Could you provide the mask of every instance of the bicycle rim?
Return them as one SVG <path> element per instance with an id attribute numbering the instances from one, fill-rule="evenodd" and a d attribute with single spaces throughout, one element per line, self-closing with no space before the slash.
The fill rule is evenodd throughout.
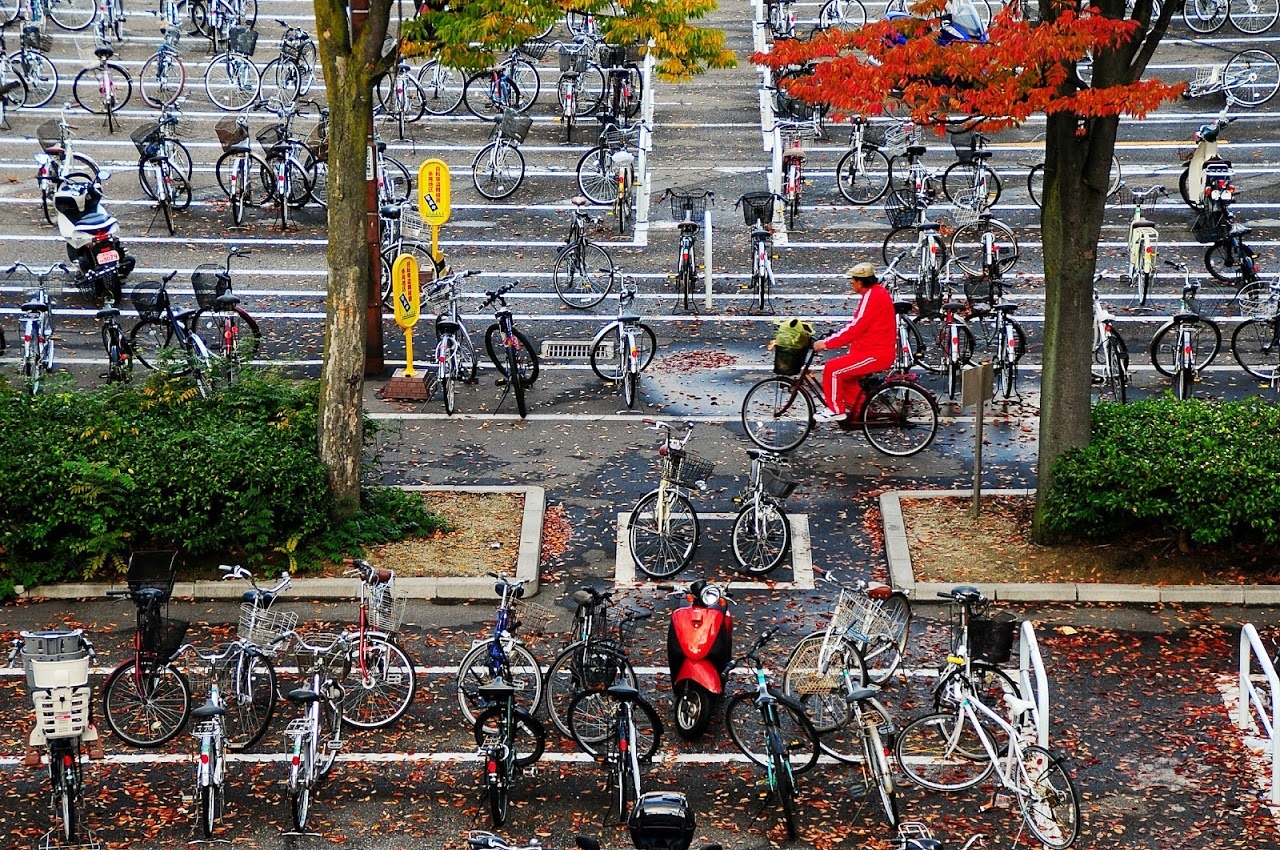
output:
<path id="1" fill-rule="evenodd" d="M 412 702 L 416 691 L 416 682 L 413 662 L 398 644 L 386 639 L 370 637 L 365 639 L 363 659 L 358 658 L 352 662 L 351 671 L 344 684 L 343 723 L 353 727 L 367 729 L 383 728 L 402 717 Z M 360 651 L 358 643 L 352 650 L 359 656 Z"/>

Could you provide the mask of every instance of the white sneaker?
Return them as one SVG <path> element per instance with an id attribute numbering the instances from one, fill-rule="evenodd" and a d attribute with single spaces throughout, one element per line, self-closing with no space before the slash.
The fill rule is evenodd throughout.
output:
<path id="1" fill-rule="evenodd" d="M 847 413 L 836 413 L 824 408 L 814 414 L 814 420 L 818 423 L 827 423 L 843 421 L 847 419 Z"/>

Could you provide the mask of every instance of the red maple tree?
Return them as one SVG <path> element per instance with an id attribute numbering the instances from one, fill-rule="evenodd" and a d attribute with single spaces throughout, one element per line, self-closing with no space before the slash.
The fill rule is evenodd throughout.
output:
<path id="1" fill-rule="evenodd" d="M 1122 115 L 1140 118 L 1179 94 L 1184 87 L 1141 78 L 1169 23 L 1175 4 L 1166 2 L 1159 16 L 1152 21 L 1152 0 L 1096 0 L 1085 5 L 1071 0 L 1048 0 L 1007 6 L 994 17 L 985 43 L 949 42 L 942 36 L 946 0 L 925 0 L 911 7 L 912 17 L 878 21 L 855 30 L 830 29 L 808 40 L 776 41 L 772 52 L 756 54 L 752 60 L 777 72 L 798 66 L 812 66 L 812 74 L 788 77 L 781 84 L 791 94 L 810 103 L 827 104 L 835 116 L 904 110 L 918 123 L 939 125 L 947 116 L 986 116 L 985 131 L 1018 125 L 1039 114 L 1046 115 L 1046 149 L 1041 221 L 1046 289 L 1038 487 L 1040 505 L 1051 484 L 1053 463 L 1063 452 L 1089 443 L 1093 280 L 1117 128 Z M 1091 57 L 1091 86 L 1082 80 L 1076 66 Z M 1040 513 L 1037 509 L 1035 534 L 1041 539 Z"/>

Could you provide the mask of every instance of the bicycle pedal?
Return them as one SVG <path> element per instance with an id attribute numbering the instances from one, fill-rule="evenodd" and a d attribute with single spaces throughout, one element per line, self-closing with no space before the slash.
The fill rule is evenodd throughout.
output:
<path id="1" fill-rule="evenodd" d="M 534 764 L 529 766 L 517 769 L 522 776 L 531 778 L 538 776 L 538 769 Z"/>

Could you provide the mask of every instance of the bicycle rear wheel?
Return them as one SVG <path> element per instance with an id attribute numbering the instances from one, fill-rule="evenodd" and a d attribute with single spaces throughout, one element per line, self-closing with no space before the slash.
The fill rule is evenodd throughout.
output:
<path id="1" fill-rule="evenodd" d="M 657 579 L 667 578 L 681 571 L 691 563 L 699 540 L 700 524 L 696 511 L 690 501 L 672 486 L 662 491 L 656 490 L 642 497 L 630 514 L 628 522 L 628 538 L 630 553 L 636 566 L 649 577 Z M 665 503 L 661 506 L 665 519 L 658 517 L 659 495 L 664 495 Z"/>
<path id="2" fill-rule="evenodd" d="M 954 713 L 939 712 L 923 716 L 908 724 L 898 736 L 895 751 L 899 766 L 912 782 L 928 790 L 947 791 L 960 790 L 976 786 L 994 770 L 994 761 L 986 754 L 981 737 L 970 720 Z M 981 758 L 970 757 L 964 753 L 983 753 Z"/>
<path id="3" fill-rule="evenodd" d="M 1238 364 L 1250 375 L 1269 384 L 1276 381 L 1280 373 L 1280 322 L 1276 319 L 1251 319 L 1240 324 L 1233 333 L 1231 341 L 1231 351 Z"/>
<path id="4" fill-rule="evenodd" d="M 793 774 L 800 775 L 812 768 L 817 763 L 819 752 L 818 734 L 803 709 L 785 696 L 775 694 L 776 725 L 761 713 L 766 709 L 756 704 L 757 694 L 745 692 L 734 696 L 726 706 L 725 725 L 734 744 L 753 762 L 762 767 L 769 767 L 771 758 L 778 754 L 788 763 Z M 783 753 L 773 753 L 769 740 L 771 732 L 778 734 L 783 746 Z"/>
<path id="5" fill-rule="evenodd" d="M 472 162 L 473 182 L 478 192 L 484 197 L 491 200 L 499 200 L 508 197 L 517 191 L 523 180 L 525 169 L 525 162 L 523 156 L 517 148 L 505 142 L 494 142 L 483 147 Z"/>
<path id="6" fill-rule="evenodd" d="M 1149 355 L 1153 365 L 1159 373 L 1167 377 L 1173 377 L 1176 371 L 1180 354 L 1178 340 L 1178 326 L 1170 321 L 1162 327 L 1153 338 L 1149 350 Z M 1219 352 L 1221 345 L 1221 331 L 1216 323 L 1204 318 L 1196 318 L 1190 322 L 1193 351 L 1195 356 L 1195 371 L 1201 371 L 1211 364 Z"/>
<path id="7" fill-rule="evenodd" d="M 140 670 L 136 659 L 122 664 L 110 674 L 103 689 L 103 708 L 108 727 L 128 745 L 141 748 L 158 747 L 173 739 L 182 730 L 190 714 L 190 689 L 185 676 L 170 664 L 142 661 Z"/>
<path id="8" fill-rule="evenodd" d="M 364 649 L 362 658 L 359 640 L 352 645 L 351 671 L 344 682 L 344 691 L 342 721 L 348 726 L 364 729 L 384 728 L 397 720 L 408 710 L 416 691 L 415 668 L 413 662 L 400 646 L 391 639 L 369 634 L 364 640 Z"/>
<path id="9" fill-rule="evenodd" d="M 797 383 L 798 379 L 775 376 L 760 381 L 749 390 L 743 402 L 741 420 L 747 436 L 753 443 L 769 451 L 786 452 L 798 447 L 806 439 L 813 427 L 814 402 Z"/>
<path id="10" fill-rule="evenodd" d="M 1024 821 L 1033 834 L 1047 847 L 1057 850 L 1064 850 L 1075 842 L 1080 826 L 1080 807 L 1078 794 L 1069 775 L 1063 767 L 1059 758 L 1040 746 L 1030 745 L 1023 749 L 1021 761 L 1016 767 L 1019 803 Z"/>
<path id="11" fill-rule="evenodd" d="M 984 196 L 977 199 L 979 212 L 990 210 L 999 200 L 1002 188 L 1000 179 L 994 170 L 984 163 L 970 162 L 971 163 L 955 162 L 947 168 L 943 176 L 943 191 L 948 200 L 955 202 L 957 194 L 966 190 L 973 190 L 977 183 L 977 175 L 980 170 L 985 173 L 986 190 Z"/>
<path id="12" fill-rule="evenodd" d="M 204 77 L 204 87 L 209 100 L 220 109 L 231 112 L 237 112 L 246 109 L 258 99 L 261 83 L 260 73 L 251 60 L 244 56 L 232 53 L 222 53 L 211 60 Z"/>
<path id="13" fill-rule="evenodd" d="M 566 245 L 557 255 L 553 269 L 553 284 L 559 299 L 568 306 L 578 309 L 589 309 L 602 301 L 612 289 L 614 278 L 614 265 L 611 255 L 598 244 L 584 240 L 578 245 Z"/>
<path id="14" fill-rule="evenodd" d="M 1268 102 L 1280 87 L 1280 64 L 1277 59 L 1265 50 L 1251 49 L 1242 51 L 1231 57 L 1223 73 L 1224 89 L 1228 103 L 1233 103 L 1243 107 L 1252 108 Z"/>
<path id="15" fill-rule="evenodd" d="M 221 663 L 210 672 L 218 680 L 220 694 L 225 702 L 224 731 L 227 747 L 234 751 L 243 751 L 257 743 L 264 735 L 273 716 L 277 692 L 277 676 L 270 660 L 263 655 L 240 652 Z"/>
<path id="16" fill-rule="evenodd" d="M 885 685 L 901 665 L 909 637 L 911 610 L 906 594 L 895 591 L 878 604 L 879 611 L 868 630 L 872 632 L 867 642 L 861 649 L 869 683 L 877 685 Z"/>
<path id="17" fill-rule="evenodd" d="M 291 814 L 295 830 L 304 833 L 308 821 L 310 808 L 310 797 L 315 778 L 316 767 L 313 761 L 313 752 L 318 743 L 311 740 L 314 730 L 303 733 L 299 742 L 300 748 L 297 764 L 292 766 L 292 773 L 289 792 Z"/>
<path id="18" fill-rule="evenodd" d="M 464 80 L 461 72 L 447 66 L 440 65 L 437 59 L 424 64 L 418 73 L 418 82 L 424 94 L 423 106 L 426 112 L 432 115 L 446 115 L 456 110 L 463 97 Z"/>
<path id="19" fill-rule="evenodd" d="M 515 766 L 522 768 L 530 766 L 540 759 L 545 749 L 545 733 L 543 725 L 530 713 L 518 707 L 513 709 L 513 727 L 510 731 L 510 743 L 514 753 Z M 473 737 L 478 746 L 485 746 L 487 738 L 496 734 L 506 721 L 506 705 L 494 705 L 484 710 L 473 722 Z"/>
<path id="20" fill-rule="evenodd" d="M 868 682 L 866 670 L 860 649 L 850 640 L 838 635 L 832 636 L 824 666 L 822 657 L 827 635 L 826 629 L 806 636 L 800 640 L 791 652 L 786 663 L 783 682 L 783 692 L 799 701 L 820 736 L 842 728 L 848 723 L 852 712 L 845 698 L 847 690 L 844 678 L 847 674 L 853 687 L 864 687 Z"/>
<path id="21" fill-rule="evenodd" d="M 767 575 L 779 567 L 785 559 L 791 545 L 791 529 L 787 515 L 781 507 L 770 500 L 752 498 L 737 514 L 732 530 L 732 545 L 734 557 L 740 571 L 753 576 Z"/>
<path id="22" fill-rule="evenodd" d="M 24 106 L 28 108 L 37 108 L 48 104 L 56 94 L 59 82 L 56 67 L 50 58 L 41 52 L 31 50 L 24 50 L 12 58 L 12 68 L 27 88 Z"/>
<path id="23" fill-rule="evenodd" d="M 158 109 L 176 102 L 185 90 L 186 72 L 184 64 L 174 55 L 166 51 L 160 51 L 150 57 L 139 72 L 138 80 L 140 96 L 148 106 Z"/>
<path id="24" fill-rule="evenodd" d="M 852 204 L 859 205 L 871 204 L 883 197 L 889 186 L 889 161 L 878 148 L 867 145 L 860 149 L 852 149 L 846 152 L 838 164 L 836 172 L 837 187 L 841 195 Z"/>
<path id="25" fill-rule="evenodd" d="M 877 450 L 889 456 L 902 457 L 918 453 L 930 445 L 937 433 L 939 410 L 932 396 L 914 384 L 905 381 L 885 383 L 870 396 L 864 408 L 861 425 L 868 442 Z"/>
<path id="26" fill-rule="evenodd" d="M 864 746 L 864 774 L 869 792 L 873 785 L 887 822 L 892 827 L 896 827 L 899 821 L 899 815 L 893 783 L 887 748 L 880 735 L 879 728 L 870 727 L 863 738 Z"/>
<path id="27" fill-rule="evenodd" d="M 1277 0 L 1231 0 L 1226 4 L 1228 8 L 1227 16 L 1233 27 L 1243 34 L 1257 35 L 1268 31 L 1276 21 L 1280 11 Z"/>
<path id="28" fill-rule="evenodd" d="M 773 778 L 773 790 L 781 805 L 787 837 L 792 840 L 797 838 L 798 833 L 796 821 L 794 774 L 788 770 L 785 758 L 782 754 L 774 754 L 771 759 Z"/>
<path id="29" fill-rule="evenodd" d="M 984 275 L 986 246 L 983 239 L 989 232 L 994 242 L 993 250 L 1000 273 L 1007 274 L 1019 260 L 1020 249 L 1015 235 L 1010 227 L 998 220 L 993 219 L 987 222 L 979 221 L 960 226 L 952 234 L 950 244 L 951 256 L 955 257 L 956 265 L 969 275 Z"/>
<path id="30" fill-rule="evenodd" d="M 578 642 L 561 651 L 547 670 L 543 683 L 543 698 L 547 714 L 555 727 L 564 737 L 573 738 L 569 725 L 569 708 L 578 695 L 589 692 L 595 695 L 594 710 L 597 716 L 604 716 L 608 701 L 603 691 L 613 684 L 625 684 L 636 688 L 638 679 L 634 670 L 623 649 L 612 641 L 594 640 L 590 643 Z M 585 706 L 578 709 L 580 713 L 587 711 Z"/>
<path id="31" fill-rule="evenodd" d="M 79 832 L 79 780 L 80 760 L 76 745 L 72 740 L 64 739 L 48 741 L 49 751 L 49 774 L 55 801 L 55 805 L 61 824 L 61 832 L 63 841 L 69 844 L 77 842 Z"/>
<path id="32" fill-rule="evenodd" d="M 589 150 L 579 161 L 576 169 L 578 185 L 583 195 L 596 205 L 611 205 L 617 197 L 617 181 L 612 168 L 612 152 L 607 148 L 598 146 Z"/>
<path id="33" fill-rule="evenodd" d="M 98 10 L 96 0 L 50 0 L 47 5 L 48 16 L 63 29 L 71 31 L 81 31 L 87 29 L 97 17 Z"/>
<path id="34" fill-rule="evenodd" d="M 541 669 L 531 652 L 521 644 L 511 640 L 502 642 L 501 648 L 495 648 L 490 640 L 480 643 L 470 649 L 461 660 L 455 680 L 455 692 L 461 709 L 468 722 L 474 723 L 478 715 L 492 705 L 480 697 L 479 687 L 499 679 L 505 681 L 517 689 L 516 699 L 518 707 L 531 712 L 536 711 L 542 697 L 542 680 Z"/>

